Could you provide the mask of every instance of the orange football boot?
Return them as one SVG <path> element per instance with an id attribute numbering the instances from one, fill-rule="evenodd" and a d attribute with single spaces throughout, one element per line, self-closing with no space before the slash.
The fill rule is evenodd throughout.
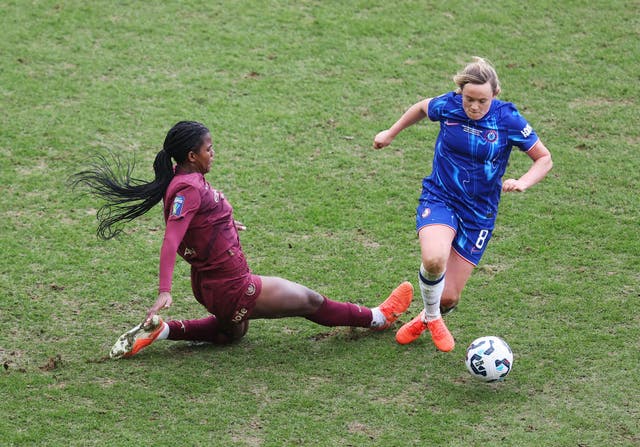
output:
<path id="1" fill-rule="evenodd" d="M 431 333 L 432 339 L 437 349 L 444 352 L 448 352 L 454 349 L 456 343 L 441 317 L 435 320 L 427 322 L 424 321 L 424 309 L 420 314 L 404 325 L 396 332 L 396 341 L 400 344 L 408 344 L 418 339 L 423 332 L 428 329 Z"/>
<path id="2" fill-rule="evenodd" d="M 406 280 L 393 290 L 387 299 L 378 306 L 387 321 L 384 325 L 374 328 L 376 330 L 383 330 L 388 328 L 407 310 L 411 303 L 413 296 L 413 287 L 411 283 Z"/>

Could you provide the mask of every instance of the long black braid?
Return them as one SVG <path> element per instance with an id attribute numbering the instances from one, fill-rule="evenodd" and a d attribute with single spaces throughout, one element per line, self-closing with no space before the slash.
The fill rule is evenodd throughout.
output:
<path id="1" fill-rule="evenodd" d="M 156 155 L 153 166 L 156 178 L 149 183 L 131 176 L 136 161 L 123 163 L 118 156 L 113 154 L 110 160 L 103 155 L 98 155 L 97 160 L 90 165 L 89 169 L 74 174 L 71 178 L 72 186 L 83 185 L 89 187 L 92 193 L 106 201 L 97 212 L 98 225 L 97 234 L 99 238 L 106 240 L 114 237 L 121 233 L 123 224 L 143 215 L 161 201 L 174 175 L 172 157 L 178 165 L 186 161 L 189 151 L 198 151 L 203 142 L 203 138 L 209 131 L 203 124 L 192 121 L 181 121 L 174 125 L 167 133 L 162 150 Z"/>

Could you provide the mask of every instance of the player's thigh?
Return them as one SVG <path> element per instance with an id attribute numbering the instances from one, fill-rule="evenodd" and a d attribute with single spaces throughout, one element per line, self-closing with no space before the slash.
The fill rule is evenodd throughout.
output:
<path id="1" fill-rule="evenodd" d="M 314 313 L 320 306 L 324 299 L 320 294 L 302 285 L 282 278 L 262 276 L 262 289 L 256 301 L 256 305 L 252 313 L 251 318 L 276 318 L 294 316 L 305 316 Z"/>
<path id="2" fill-rule="evenodd" d="M 433 224 L 422 227 L 419 231 L 419 240 L 421 251 L 422 261 L 427 271 L 435 273 L 444 271 L 451 251 L 451 244 L 456 233 L 454 229 L 448 225 L 436 224 Z"/>
<path id="3" fill-rule="evenodd" d="M 475 267 L 473 264 L 458 254 L 455 250 L 451 249 L 451 253 L 447 263 L 445 282 L 442 298 L 443 303 L 441 303 L 447 307 L 457 304 L 463 290 Z"/>

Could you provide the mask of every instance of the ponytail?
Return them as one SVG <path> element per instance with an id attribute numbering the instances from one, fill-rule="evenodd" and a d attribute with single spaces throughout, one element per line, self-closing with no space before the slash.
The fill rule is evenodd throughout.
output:
<path id="1" fill-rule="evenodd" d="M 136 162 L 123 164 L 118 156 L 112 154 L 111 161 L 102 155 L 86 170 L 74 174 L 71 179 L 73 186 L 82 185 L 87 186 L 93 194 L 107 201 L 99 208 L 96 216 L 99 222 L 97 236 L 104 240 L 111 239 L 121 233 L 123 224 L 132 220 L 144 214 L 160 202 L 174 174 L 170 156 L 163 150 L 156 155 L 154 163 L 155 179 L 150 183 L 131 177 Z"/>
<path id="2" fill-rule="evenodd" d="M 204 136 L 210 131 L 200 123 L 192 121 L 181 121 L 174 125 L 168 132 L 162 149 L 156 156 L 153 164 L 155 179 L 149 183 L 131 177 L 136 162 L 123 164 L 117 155 L 112 155 L 112 160 L 108 160 L 105 156 L 99 155 L 98 160 L 91 165 L 89 169 L 74 174 L 71 178 L 72 186 L 85 185 L 96 195 L 106 201 L 97 212 L 98 225 L 97 234 L 99 238 L 106 240 L 114 237 L 121 233 L 123 224 L 143 215 L 161 201 L 174 175 L 172 157 L 179 165 L 185 161 L 190 151 L 197 151 L 202 144 Z M 115 167 L 115 171 L 111 166 L 111 161 Z"/>

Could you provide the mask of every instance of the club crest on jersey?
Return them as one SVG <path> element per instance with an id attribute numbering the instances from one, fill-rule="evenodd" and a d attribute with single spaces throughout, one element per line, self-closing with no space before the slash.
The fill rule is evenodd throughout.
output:
<path id="1" fill-rule="evenodd" d="M 246 295 L 249 296 L 253 296 L 256 292 L 256 287 L 254 283 L 250 283 L 247 288 L 245 292 Z"/>
<path id="2" fill-rule="evenodd" d="M 184 202 L 184 196 L 177 195 L 174 199 L 171 209 L 171 215 L 177 217 L 179 217 L 181 214 Z"/>
<path id="3" fill-rule="evenodd" d="M 488 130 L 483 136 L 485 140 L 489 142 L 490 143 L 494 143 L 498 138 L 498 133 L 494 130 Z"/>

